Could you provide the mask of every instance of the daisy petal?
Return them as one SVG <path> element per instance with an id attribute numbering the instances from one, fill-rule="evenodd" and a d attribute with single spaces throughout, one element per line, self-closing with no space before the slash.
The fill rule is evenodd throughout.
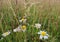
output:
<path id="1" fill-rule="evenodd" d="M 25 29 L 26 30 L 21 30 L 24 32 L 27 30 Z"/>
<path id="2" fill-rule="evenodd" d="M 35 26 L 37 29 L 41 27 L 41 24 L 37 23 L 36 25 L 35 23 Z"/>
<path id="3" fill-rule="evenodd" d="M 44 36 L 40 35 L 40 39 L 43 39 L 43 37 Z"/>
<path id="4" fill-rule="evenodd" d="M 18 26 L 18 28 L 14 29 L 13 32 L 19 32 L 21 30 Z"/>
<path id="5" fill-rule="evenodd" d="M 44 36 L 44 39 L 48 39 L 48 36 Z"/>
<path id="6" fill-rule="evenodd" d="M 40 32 L 37 33 L 40 34 Z"/>
<path id="7" fill-rule="evenodd" d="M 14 28 L 13 32 L 17 32 L 16 28 L 15 30 Z"/>
<path id="8" fill-rule="evenodd" d="M 22 20 L 19 20 L 19 22 L 22 22 Z"/>
<path id="9" fill-rule="evenodd" d="M 5 37 L 11 33 L 10 31 L 3 33 L 2 36 Z"/>

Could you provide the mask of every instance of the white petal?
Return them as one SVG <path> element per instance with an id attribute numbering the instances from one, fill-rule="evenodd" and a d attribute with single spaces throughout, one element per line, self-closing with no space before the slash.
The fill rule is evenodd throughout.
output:
<path id="1" fill-rule="evenodd" d="M 22 20 L 19 20 L 19 22 L 22 22 Z"/>
<path id="2" fill-rule="evenodd" d="M 49 35 L 47 33 L 46 35 L 49 37 Z"/>
<path id="3" fill-rule="evenodd" d="M 43 31 L 40 31 L 40 35 L 42 32 Z"/>
<path id="4" fill-rule="evenodd" d="M 42 25 L 38 23 L 36 24 L 35 25 L 36 28 L 40 28 L 41 26 Z"/>
<path id="5" fill-rule="evenodd" d="M 43 37 L 44 36 L 40 35 L 40 39 L 43 39 Z"/>
<path id="6" fill-rule="evenodd" d="M 11 33 L 10 31 L 3 33 L 2 36 L 5 37 Z M 6 33 L 7 33 L 7 34 L 6 35 Z"/>
<path id="7" fill-rule="evenodd" d="M 24 32 L 27 30 L 25 29 L 26 30 L 21 30 Z"/>
<path id="8" fill-rule="evenodd" d="M 13 32 L 17 32 L 16 28 L 15 30 L 14 28 Z"/>
<path id="9" fill-rule="evenodd" d="M 13 32 L 18 32 L 22 29 L 20 29 L 21 25 L 18 26 L 18 27 L 13 30 Z"/>
<path id="10" fill-rule="evenodd" d="M 0 40 L 2 40 L 4 38 L 2 37 Z"/>
<path id="11" fill-rule="evenodd" d="M 44 36 L 44 39 L 48 39 L 48 36 Z"/>
<path id="12" fill-rule="evenodd" d="M 42 31 L 39 31 L 38 34 L 41 34 Z"/>
<path id="13" fill-rule="evenodd" d="M 11 33 L 10 31 L 9 34 Z"/>
<path id="14" fill-rule="evenodd" d="M 4 37 L 6 37 L 6 35 L 4 34 L 1 35 Z"/>
<path id="15" fill-rule="evenodd" d="M 40 32 L 37 33 L 40 34 Z"/>
<path id="16" fill-rule="evenodd" d="M 24 21 L 27 21 L 27 19 L 24 19 Z"/>
<path id="17" fill-rule="evenodd" d="M 19 28 L 17 28 L 12 31 L 14 32 L 18 32 L 22 29 Z"/>
<path id="18" fill-rule="evenodd" d="M 20 32 L 21 29 L 20 30 L 18 27 L 17 32 Z"/>

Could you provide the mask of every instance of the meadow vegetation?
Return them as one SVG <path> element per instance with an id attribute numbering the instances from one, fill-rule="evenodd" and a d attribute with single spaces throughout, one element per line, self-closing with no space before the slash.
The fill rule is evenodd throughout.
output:
<path id="1" fill-rule="evenodd" d="M 0 0 L 0 42 L 60 42 L 60 1 L 58 0 L 45 0 L 47 1 L 43 0 L 36 0 L 38 1 L 34 0 Z M 41 36 L 37 33 L 40 31 L 46 31 L 47 32 L 49 36 L 48 39 L 44 40 L 46 39 L 42 39 L 42 41 L 39 37 Z M 1 35 L 6 32 L 9 31 L 11 32 L 8 36 L 4 37 Z M 20 30 L 19 27 L 23 28 L 21 30 L 21 31 L 16 32 L 18 31 L 14 31 L 15 28 L 19 28 L 15 30 Z M 37 23 L 41 25 L 40 28 L 34 25 Z M 27 19 L 26 22 L 22 20 L 24 20 L 25 19 Z M 21 20 L 23 21 L 23 23 L 20 21 L 18 20 Z M 23 26 L 20 26 L 21 25 Z"/>

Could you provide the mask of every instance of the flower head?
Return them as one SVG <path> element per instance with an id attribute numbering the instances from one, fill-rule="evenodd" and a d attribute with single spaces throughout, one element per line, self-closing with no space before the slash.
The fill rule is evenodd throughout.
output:
<path id="1" fill-rule="evenodd" d="M 26 30 L 26 26 L 24 24 L 22 27 L 21 25 L 21 29 L 24 33 Z"/>
<path id="2" fill-rule="evenodd" d="M 26 23 L 27 19 L 23 18 L 20 20 L 18 21 L 21 22 Z"/>
<path id="3" fill-rule="evenodd" d="M 10 31 L 3 33 L 2 36 L 5 37 L 11 33 Z"/>
<path id="4" fill-rule="evenodd" d="M 49 36 L 48 36 L 47 32 L 43 31 L 41 31 L 37 33 L 40 34 L 40 39 L 48 39 Z"/>
<path id="5" fill-rule="evenodd" d="M 20 27 L 22 26 L 19 26 L 12 31 L 14 32 L 20 32 L 21 28 Z"/>
<path id="6" fill-rule="evenodd" d="M 36 25 L 35 23 L 35 26 L 37 29 L 41 27 L 41 24 L 37 23 Z"/>

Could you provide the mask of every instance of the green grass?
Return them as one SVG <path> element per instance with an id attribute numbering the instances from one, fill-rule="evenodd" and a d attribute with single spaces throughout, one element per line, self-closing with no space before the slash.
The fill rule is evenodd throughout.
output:
<path id="1" fill-rule="evenodd" d="M 17 33 L 11 32 L 12 33 L 4 38 L 5 39 L 0 40 L 0 42 L 59 42 L 60 40 L 60 20 L 59 15 L 60 17 L 60 11 L 59 13 L 60 9 L 59 11 L 60 7 L 59 9 L 60 6 L 56 5 L 50 5 L 49 7 L 49 4 L 41 4 L 43 5 L 42 8 L 40 4 L 34 5 L 33 4 L 31 8 L 30 6 L 30 11 L 27 12 L 27 11 L 29 7 L 27 5 L 27 8 L 22 10 L 21 11 L 21 7 L 18 7 L 18 8 L 13 5 L 14 4 L 9 4 L 9 6 L 3 5 L 0 10 L 0 36 L 1 38 L 1 34 L 9 30 L 11 30 L 12 32 L 12 30 L 20 25 L 19 21 L 20 17 L 22 17 L 26 12 L 27 16 L 27 20 L 28 18 L 27 22 L 30 24 L 28 26 L 27 24 L 27 28 L 26 32 L 15 32 Z M 48 40 L 42 41 L 39 39 L 39 34 L 38 36 L 37 32 L 41 31 L 39 30 L 43 30 L 47 31 L 50 36 Z M 36 23 L 40 23 L 42 26 L 40 27 L 42 28 L 38 30 L 31 25 L 34 25 Z M 10 9 L 10 7 L 11 7 L 11 8 Z M 29 14 L 28 15 L 28 13 L 29 13 Z"/>

